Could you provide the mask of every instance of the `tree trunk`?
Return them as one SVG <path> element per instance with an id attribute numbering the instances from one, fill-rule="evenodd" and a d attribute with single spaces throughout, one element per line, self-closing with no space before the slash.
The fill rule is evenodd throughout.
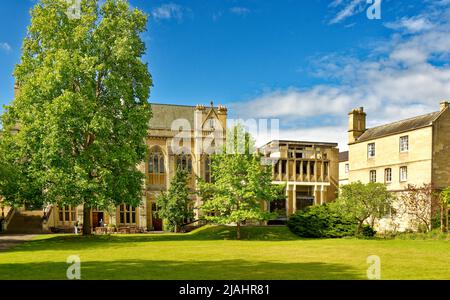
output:
<path id="1" fill-rule="evenodd" d="M 362 231 L 362 229 L 364 221 L 359 221 L 357 231 L 357 232 L 359 235 Z"/>
<path id="2" fill-rule="evenodd" d="M 241 226 L 240 222 L 237 222 L 237 240 L 241 240 Z"/>
<path id="3" fill-rule="evenodd" d="M 90 235 L 92 234 L 91 217 L 91 208 L 86 204 L 84 204 L 83 211 L 83 235 Z"/>

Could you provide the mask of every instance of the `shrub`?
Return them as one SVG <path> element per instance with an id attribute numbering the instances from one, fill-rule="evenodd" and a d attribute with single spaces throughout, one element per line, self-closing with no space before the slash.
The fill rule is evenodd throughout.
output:
<path id="1" fill-rule="evenodd" d="M 366 237 L 374 237 L 377 232 L 374 230 L 372 226 L 368 225 L 363 225 L 362 229 L 361 230 L 361 236 Z"/>
<path id="2" fill-rule="evenodd" d="M 354 235 L 357 224 L 356 222 L 342 215 L 330 204 L 326 205 L 316 206 L 309 207 L 305 210 L 296 213 L 290 217 L 287 224 L 290 230 L 295 234 L 301 237 L 310 238 L 339 238 Z"/>

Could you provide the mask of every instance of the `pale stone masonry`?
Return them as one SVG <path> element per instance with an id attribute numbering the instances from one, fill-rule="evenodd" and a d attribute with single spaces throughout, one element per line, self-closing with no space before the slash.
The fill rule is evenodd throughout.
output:
<path id="1" fill-rule="evenodd" d="M 450 185 L 450 113 L 448 101 L 441 102 L 439 111 L 420 116 L 372 128 L 366 128 L 366 114 L 363 108 L 354 109 L 349 114 L 349 169 L 348 182 L 355 182 L 360 181 L 364 183 L 373 182 L 385 183 L 389 191 L 398 193 L 404 191 L 409 184 L 419 186 L 425 184 L 431 184 L 438 191 Z M 391 221 L 397 222 L 401 231 L 410 228 L 409 220 L 404 218 L 400 220 L 390 220 L 387 216 L 379 225 L 385 229 Z"/>

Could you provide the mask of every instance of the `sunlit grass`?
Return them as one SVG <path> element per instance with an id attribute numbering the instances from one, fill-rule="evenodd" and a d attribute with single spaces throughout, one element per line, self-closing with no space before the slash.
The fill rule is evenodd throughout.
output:
<path id="1" fill-rule="evenodd" d="M 339 239 L 311 240 L 299 239 L 285 227 L 243 227 L 242 241 L 236 241 L 234 227 L 207 227 L 189 234 L 118 235 L 85 237 L 69 235 L 56 235 L 43 236 L 4 252 L 0 252 L 0 279 L 65 279 L 68 265 L 66 261 L 68 256 L 77 255 L 81 258 L 81 279 L 224 279 L 228 280 L 241 279 L 366 279 L 367 257 L 371 255 L 378 255 L 381 260 L 381 279 L 450 279 L 450 242 L 441 240 L 430 241 L 424 240 L 373 240 Z"/>

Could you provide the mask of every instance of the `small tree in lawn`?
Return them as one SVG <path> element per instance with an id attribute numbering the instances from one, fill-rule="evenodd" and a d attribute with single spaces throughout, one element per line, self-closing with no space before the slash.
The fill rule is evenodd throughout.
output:
<path id="1" fill-rule="evenodd" d="M 240 125 L 228 130 L 227 143 L 227 149 L 220 153 L 212 156 L 211 165 L 211 169 L 214 180 L 213 183 L 200 182 L 199 187 L 199 193 L 202 197 L 203 203 L 201 210 L 207 220 L 211 221 L 218 224 L 226 224 L 235 223 L 237 226 L 237 240 L 241 239 L 241 224 L 246 221 L 251 220 L 266 220 L 270 218 L 271 214 L 265 211 L 263 204 L 264 200 L 268 202 L 277 198 L 279 194 L 279 188 L 272 184 L 272 175 L 270 166 L 261 165 L 261 157 L 252 151 L 253 147 L 253 142 L 250 135 L 244 131 Z"/>
<path id="2" fill-rule="evenodd" d="M 358 226 L 357 231 L 360 233 L 365 222 L 371 219 L 373 224 L 374 219 L 381 218 L 390 212 L 392 208 L 393 197 L 391 193 L 387 191 L 386 186 L 380 183 L 372 183 L 364 184 L 360 182 L 356 182 L 342 186 L 339 197 L 336 204 L 338 209 L 344 214 L 354 219 L 358 222 Z"/>
<path id="3" fill-rule="evenodd" d="M 410 185 L 407 186 L 406 190 L 399 195 L 399 203 L 398 212 L 399 214 L 408 216 L 410 223 L 418 229 L 426 232 L 432 229 L 432 222 L 433 214 L 437 206 L 436 202 L 438 198 L 431 184 L 423 184 L 422 186 Z"/>
<path id="4" fill-rule="evenodd" d="M 169 230 L 178 232 L 181 225 L 184 224 L 187 219 L 193 218 L 193 211 L 189 208 L 189 204 L 191 201 L 190 197 L 190 192 L 188 184 L 189 176 L 187 171 L 181 168 L 178 168 L 173 179 L 172 179 L 168 193 L 163 192 L 156 200 L 156 204 L 158 208 L 158 216 L 166 221 Z"/>

